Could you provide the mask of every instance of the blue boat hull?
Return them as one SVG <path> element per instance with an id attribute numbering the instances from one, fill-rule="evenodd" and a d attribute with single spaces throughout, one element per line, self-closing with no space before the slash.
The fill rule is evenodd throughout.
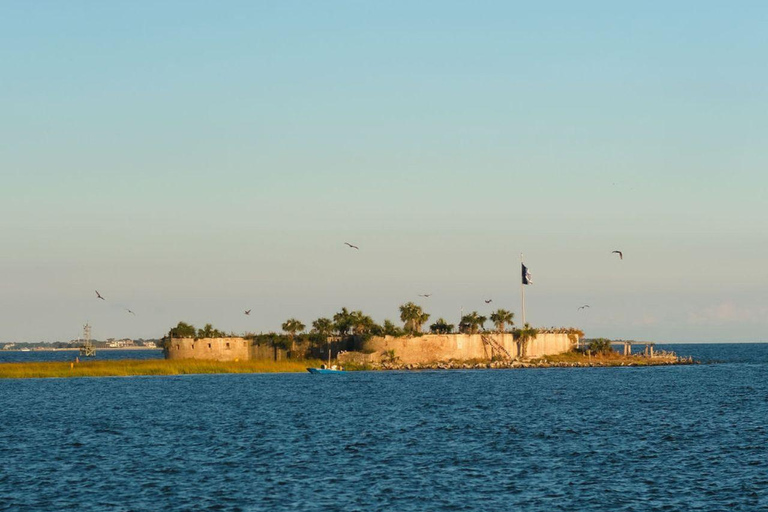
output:
<path id="1" fill-rule="evenodd" d="M 325 374 L 335 374 L 344 373 L 344 371 L 342 370 L 338 370 L 318 368 L 307 368 L 307 369 L 310 373 Z"/>

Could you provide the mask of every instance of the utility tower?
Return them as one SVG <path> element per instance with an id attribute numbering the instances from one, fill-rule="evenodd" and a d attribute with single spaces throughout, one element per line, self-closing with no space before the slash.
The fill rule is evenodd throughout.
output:
<path id="1" fill-rule="evenodd" d="M 80 356 L 93 357 L 95 356 L 96 352 L 91 341 L 91 327 L 87 322 L 83 328 L 83 345 L 80 346 Z"/>

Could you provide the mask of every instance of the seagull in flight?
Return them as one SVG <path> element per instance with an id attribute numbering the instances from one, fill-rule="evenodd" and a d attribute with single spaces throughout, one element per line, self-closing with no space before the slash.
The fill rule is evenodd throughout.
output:
<path id="1" fill-rule="evenodd" d="M 615 250 L 611 252 L 613 253 L 617 253 L 620 257 L 621 260 L 623 260 L 623 255 L 622 251 L 616 250 Z"/>
<path id="2" fill-rule="evenodd" d="M 429 294 L 419 294 L 419 297 L 429 298 L 432 294 L 431 293 Z"/>
<path id="3" fill-rule="evenodd" d="M 249 310 L 245 310 L 244 313 L 246 315 L 250 315 L 250 314 L 252 310 L 250 308 Z"/>
<path id="4" fill-rule="evenodd" d="M 590 308 L 590 306 L 585 304 L 585 305 L 582 306 L 577 309 L 577 311 L 585 308 Z"/>
<path id="5" fill-rule="evenodd" d="M 347 246 L 354 249 L 359 250 L 359 247 L 355 245 L 351 244 L 347 242 L 344 242 Z"/>
<path id="6" fill-rule="evenodd" d="M 97 298 L 102 299 L 100 300 L 105 300 L 103 296 L 101 296 L 101 295 L 96 289 L 95 292 L 97 296 Z"/>
<path id="7" fill-rule="evenodd" d="M 492 299 L 487 299 L 489 300 L 484 300 L 485 303 L 488 304 L 492 302 Z"/>
<path id="8" fill-rule="evenodd" d="M 135 316 L 135 313 L 131 310 L 127 308 L 126 307 L 126 311 L 131 314 Z"/>

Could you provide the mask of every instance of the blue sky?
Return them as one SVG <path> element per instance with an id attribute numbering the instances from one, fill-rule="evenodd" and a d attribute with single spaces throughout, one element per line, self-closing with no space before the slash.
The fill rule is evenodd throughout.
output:
<path id="1" fill-rule="evenodd" d="M 379 321 L 398 318 L 397 305 L 418 299 L 428 313 L 457 322 L 460 309 L 489 312 L 483 298 L 520 315 L 519 254 L 524 253 L 535 280 L 527 290 L 527 317 L 534 325 L 576 325 L 592 336 L 679 341 L 762 341 L 768 324 L 768 229 L 765 137 L 768 133 L 767 5 L 762 2 L 539 2 L 236 2 L 7 2 L 0 3 L 0 167 L 3 176 L 0 191 L 0 342 L 71 339 L 88 320 L 96 337 L 157 337 L 180 320 L 237 331 L 278 329 L 292 315 L 307 323 L 345 307 L 365 310 Z M 344 240 L 361 246 L 359 253 L 345 249 Z M 626 259 L 617 262 L 613 249 L 623 249 Z M 95 300 L 94 288 L 109 300 Z"/>

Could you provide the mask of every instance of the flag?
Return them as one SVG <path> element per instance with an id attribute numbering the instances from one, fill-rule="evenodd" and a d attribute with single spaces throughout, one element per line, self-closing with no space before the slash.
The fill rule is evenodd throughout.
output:
<path id="1" fill-rule="evenodd" d="M 522 284 L 527 285 L 528 285 L 532 284 L 532 280 L 531 275 L 527 267 L 523 264 L 521 264 L 522 266 Z"/>

